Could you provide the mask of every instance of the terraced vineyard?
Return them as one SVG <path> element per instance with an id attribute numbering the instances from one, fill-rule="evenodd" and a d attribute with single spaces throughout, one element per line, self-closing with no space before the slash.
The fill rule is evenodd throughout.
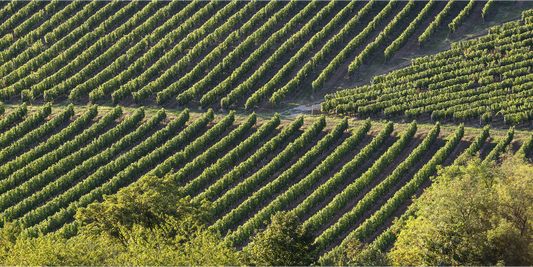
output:
<path id="1" fill-rule="evenodd" d="M 300 94 L 313 94 L 323 89 L 327 81 L 348 74 L 353 77 L 372 55 L 383 53 L 388 60 L 427 24 L 433 25 L 419 37 L 420 44 L 425 44 L 443 21 L 451 21 L 449 28 L 455 30 L 469 16 L 476 2 L 391 2 L 261 2 L 58 2 L 32 2 L 4 3 L 0 9 L 2 16 L 0 31 L 4 35 L 0 40 L 0 76 L 4 85 L 0 90 L 0 100 L 11 103 L 20 101 L 89 103 L 111 103 L 125 106 L 155 104 L 173 108 L 177 106 L 234 109 L 278 106 Z M 483 12 L 484 17 L 491 13 L 488 6 Z"/>
<path id="2" fill-rule="evenodd" d="M 531 68 L 533 64 L 530 48 L 533 43 L 533 24 L 531 24 L 532 11 L 524 11 L 520 20 L 489 28 L 489 35 L 467 41 L 452 44 L 452 49 L 428 57 L 413 59 L 412 66 L 386 74 L 374 77 L 371 85 L 340 91 L 326 96 L 326 101 L 322 103 L 322 111 L 340 114 L 355 114 L 362 116 L 402 117 L 411 119 L 429 116 L 434 121 L 453 120 L 457 122 L 476 121 L 487 123 L 498 120 L 510 125 L 523 123 L 533 119 L 533 97 Z"/>
<path id="3" fill-rule="evenodd" d="M 211 229 L 225 233 L 232 230 L 224 241 L 239 248 L 247 245 L 249 236 L 277 211 L 290 210 L 297 214 L 303 223 L 313 229 L 325 264 L 348 239 L 355 238 L 369 242 L 375 241 L 386 247 L 392 240 L 386 230 L 394 218 L 403 214 L 412 196 L 421 192 L 438 165 L 451 165 L 462 154 L 474 154 L 481 149 L 483 158 L 496 158 L 513 139 L 513 128 L 493 150 L 488 127 L 464 137 L 464 126 L 442 129 L 440 124 L 419 127 L 416 122 L 409 124 L 373 123 L 369 120 L 350 122 L 346 119 L 327 119 L 323 116 L 282 121 L 278 115 L 259 121 L 255 113 L 243 118 L 232 113 L 215 117 L 212 110 L 199 114 L 192 114 L 186 109 L 175 116 L 162 110 L 146 112 L 143 107 L 127 113 L 120 107 L 105 110 L 96 106 L 76 111 L 74 107 L 52 108 L 49 104 L 30 111 L 25 105 L 5 109 L 2 104 L 0 144 L 0 222 L 20 222 L 24 228 L 23 235 L 35 236 L 61 230 L 66 235 L 74 233 L 78 225 L 73 219 L 76 210 L 102 198 L 103 194 L 112 194 L 144 175 L 171 176 L 183 196 L 191 196 L 191 202 L 211 201 L 216 220 Z M 533 135 L 521 134 L 527 142 L 518 153 L 530 154 Z"/>

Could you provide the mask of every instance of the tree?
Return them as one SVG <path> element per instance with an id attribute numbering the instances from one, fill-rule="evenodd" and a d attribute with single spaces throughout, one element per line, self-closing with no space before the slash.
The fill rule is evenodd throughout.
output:
<path id="1" fill-rule="evenodd" d="M 313 264 L 316 260 L 315 255 L 316 251 L 316 247 L 313 243 L 314 237 L 309 229 L 300 225 L 298 217 L 288 212 L 278 212 L 271 216 L 271 220 L 266 229 L 257 231 L 255 236 L 253 236 L 248 246 L 244 248 L 242 252 L 244 262 L 249 265 L 266 266 L 307 266 Z"/>
<path id="2" fill-rule="evenodd" d="M 35 238 L 28 238 L 20 237 L 1 258 L 0 264 L 4 265 L 51 266 L 64 265 L 77 266 L 165 266 L 198 266 L 241 265 L 233 247 L 227 247 L 220 236 L 201 228 L 194 231 L 188 232 L 188 240 L 184 241 L 179 235 L 167 236 L 168 232 L 180 232 L 184 230 L 182 224 L 177 220 L 170 219 L 157 227 L 151 229 L 135 224 L 131 227 L 121 229 L 124 239 L 120 242 L 106 234 L 94 235 L 88 235 L 81 233 L 71 238 L 67 238 L 57 234 L 51 234 Z"/>
<path id="3" fill-rule="evenodd" d="M 391 265 L 390 261 L 386 253 L 379 251 L 374 255 L 364 252 L 369 250 L 369 245 L 362 242 L 356 239 L 351 239 L 348 243 L 345 249 L 342 250 L 338 258 L 335 262 L 335 266 L 387 266 Z"/>
<path id="4" fill-rule="evenodd" d="M 213 217 L 209 210 L 209 205 L 206 201 L 200 205 L 194 205 L 190 203 L 190 197 L 184 198 L 179 197 L 179 192 L 178 187 L 171 181 L 170 174 L 162 178 L 155 176 L 146 176 L 142 177 L 136 182 L 122 189 L 114 195 L 104 196 L 104 201 L 91 204 L 86 208 L 80 208 L 75 217 L 85 225 L 81 230 L 92 232 L 91 234 L 102 233 L 108 234 L 111 237 L 124 241 L 126 237 L 123 234 L 123 229 L 132 229 L 134 225 L 139 225 L 146 228 L 152 229 L 165 223 L 171 218 L 178 219 L 183 226 L 192 230 L 201 227 L 205 227 L 213 221 Z"/>
<path id="5" fill-rule="evenodd" d="M 414 202 L 417 217 L 408 220 L 406 226 L 400 233 L 390 255 L 395 265 L 494 265 L 498 264 L 513 265 L 533 265 L 533 234 L 531 230 L 533 225 L 533 166 L 518 157 L 506 156 L 500 166 L 495 163 L 482 163 L 480 159 L 472 159 L 464 166 L 450 166 L 441 171 L 435 179 L 434 184 Z"/>
<path id="6" fill-rule="evenodd" d="M 95 265 L 131 266 L 146 265 L 158 266 L 163 265 L 193 266 L 240 265 L 235 249 L 227 246 L 218 233 L 213 233 L 206 228 L 212 220 L 212 216 L 208 211 L 209 204 L 205 202 L 199 206 L 191 204 L 188 198 L 181 198 L 177 195 L 178 187 L 170 181 L 170 176 L 161 177 L 147 176 L 141 178 L 136 182 L 122 189 L 115 195 L 106 196 L 104 202 L 91 204 L 87 208 L 78 210 L 76 217 L 80 226 L 78 233 L 72 237 L 65 235 L 62 231 L 35 238 L 20 236 L 20 226 L 16 224 L 7 224 L 0 232 L 0 265 L 72 265 L 76 266 Z"/>

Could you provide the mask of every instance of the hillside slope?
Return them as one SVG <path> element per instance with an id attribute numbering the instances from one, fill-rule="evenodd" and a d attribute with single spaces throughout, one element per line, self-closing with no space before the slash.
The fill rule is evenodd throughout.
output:
<path id="1" fill-rule="evenodd" d="M 301 103 L 315 102 L 325 94 L 354 83 L 367 82 L 369 77 L 404 65 L 406 59 L 442 51 L 451 40 L 465 38 L 480 31 L 479 21 L 485 3 L 455 1 L 450 3 L 435 1 L 393 1 L 389 3 L 377 1 L 329 2 L 260 2 L 141 2 L 63 2 L 59 1 L 45 2 L 2 2 L 0 9 L 2 16 L 0 27 L 0 76 L 4 85 L 0 90 L 0 101 L 16 105 L 28 101 L 39 104 L 47 102 L 61 103 L 139 106 L 155 105 L 170 108 L 250 109 L 260 111 L 284 108 L 295 101 Z M 484 15 L 485 27 L 517 18 L 517 12 L 532 7 L 527 3 L 497 2 L 490 12 Z M 456 32 L 448 34 L 452 27 Z"/>
<path id="2" fill-rule="evenodd" d="M 184 196 L 190 195 L 193 202 L 210 201 L 217 221 L 210 228 L 224 234 L 232 229 L 225 241 L 239 248 L 247 244 L 248 237 L 278 210 L 293 210 L 303 223 L 311 226 L 324 253 L 334 250 L 353 237 L 370 242 L 389 226 L 395 216 L 401 216 L 413 195 L 421 192 L 437 165 L 449 165 L 470 147 L 473 141 L 485 132 L 477 147 L 468 153 L 474 154 L 479 148 L 481 157 L 496 158 L 510 142 L 514 152 L 527 142 L 524 154 L 530 154 L 531 132 L 495 130 L 436 125 L 387 123 L 318 117 L 299 117 L 292 120 L 281 120 L 278 115 L 262 119 L 254 114 L 245 117 L 231 112 L 226 115 L 216 115 L 211 111 L 196 114 L 185 110 L 174 115 L 163 110 L 110 108 L 93 107 L 85 108 L 41 106 L 28 108 L 24 105 L 6 109 L 0 120 L 2 127 L 0 135 L 0 222 L 19 222 L 25 229 L 22 234 L 31 236 L 57 231 L 73 232 L 78 224 L 72 220 L 76 210 L 102 198 L 103 194 L 112 194 L 144 175 L 164 176 L 169 172 Z M 376 214 L 387 213 L 375 220 Z M 391 201 L 396 201 L 393 207 L 389 207 Z M 371 227 L 367 220 L 373 220 Z"/>
<path id="3" fill-rule="evenodd" d="M 533 120 L 533 113 L 531 83 L 532 79 L 531 68 L 533 64 L 530 48 L 533 41 L 532 36 L 531 11 L 524 11 L 520 21 L 506 23 L 489 29 L 489 35 L 470 40 L 452 44 L 452 49 L 427 57 L 413 59 L 412 66 L 374 77 L 371 85 L 340 91 L 325 97 L 326 101 L 322 103 L 322 110 L 339 114 L 356 114 L 360 116 L 400 117 L 410 119 L 431 118 L 432 121 L 478 122 L 491 123 L 494 119 L 495 123 L 513 125 Z"/>

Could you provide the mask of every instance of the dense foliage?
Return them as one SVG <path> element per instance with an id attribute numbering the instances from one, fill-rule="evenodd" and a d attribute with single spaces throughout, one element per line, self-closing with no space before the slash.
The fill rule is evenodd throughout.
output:
<path id="1" fill-rule="evenodd" d="M 469 161 L 465 166 L 455 166 L 444 169 L 436 179 L 431 188 L 415 201 L 416 217 L 411 217 L 406 223 L 405 229 L 399 234 L 398 239 L 390 255 L 395 264 L 406 265 L 533 265 L 531 222 L 533 214 L 532 176 L 533 168 L 530 164 L 518 158 L 509 157 L 499 166 L 492 167 L 490 163 L 482 163 L 478 160 Z"/>
<path id="2" fill-rule="evenodd" d="M 2 237 L 0 261 L 6 265 L 175 265 L 236 265 L 240 262 L 235 253 L 235 249 L 226 246 L 220 241 L 221 237 L 205 230 L 206 226 L 212 219 L 207 207 L 191 205 L 188 198 L 180 198 L 169 177 L 162 178 L 145 176 L 133 184 L 121 190 L 117 194 L 106 197 L 102 203 L 91 204 L 85 209 L 80 209 L 76 216 L 82 226 L 75 237 L 69 238 L 56 234 L 32 238 L 16 237 L 21 230 L 18 224 L 9 224 L 1 230 Z"/>
<path id="3" fill-rule="evenodd" d="M 270 223 L 265 230 L 261 230 L 253 237 L 251 242 L 242 253 L 245 263 L 254 266 L 308 266 L 314 263 L 316 260 L 313 255 L 315 248 L 312 244 L 313 235 L 308 229 L 299 224 L 299 218 L 288 212 L 278 212 L 271 217 Z"/>

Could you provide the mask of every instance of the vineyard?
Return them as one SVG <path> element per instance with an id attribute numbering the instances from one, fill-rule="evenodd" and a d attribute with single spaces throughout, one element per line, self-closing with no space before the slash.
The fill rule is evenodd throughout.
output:
<path id="1" fill-rule="evenodd" d="M 375 76 L 371 85 L 363 86 L 337 92 L 326 96 L 322 106 L 322 111 L 340 114 L 356 114 L 360 116 L 401 117 L 409 119 L 428 117 L 434 121 L 450 121 L 461 122 L 476 121 L 480 123 L 490 123 L 494 120 L 510 125 L 523 123 L 533 120 L 533 98 L 531 69 L 533 62 L 530 49 L 533 39 L 533 24 L 531 24 L 531 11 L 522 12 L 522 19 L 490 28 L 488 35 L 475 39 L 452 44 L 452 49 L 427 57 L 413 59 L 411 66 L 383 75 Z"/>
<path id="2" fill-rule="evenodd" d="M 124 2 L 59 2 L 32 2 L 3 3 L 0 12 L 3 18 L 0 24 L 0 75 L 2 82 L 0 101 L 7 103 L 35 102 L 40 103 L 108 104 L 127 106 L 158 105 L 168 108 L 199 107 L 219 109 L 255 109 L 259 107 L 278 107 L 301 94 L 323 95 L 324 87 L 335 86 L 335 79 L 357 76 L 358 70 L 372 59 L 382 55 L 388 60 L 412 38 L 418 38 L 420 46 L 429 43 L 436 30 L 446 31 L 444 24 L 449 21 L 448 29 L 453 32 L 468 18 L 477 2 L 393 1 L 388 3 L 376 1 L 332 2 Z M 527 40 L 527 27 L 520 23 L 521 40 L 506 40 L 514 24 L 507 24 L 501 31 L 491 30 L 493 46 L 505 46 L 507 50 L 490 51 L 491 61 L 505 55 L 513 42 Z M 336 103 L 328 103 L 324 110 L 331 110 L 342 104 L 339 113 L 354 111 L 361 103 L 350 105 L 344 99 Z M 483 8 L 483 18 L 489 17 L 494 3 L 490 1 Z M 455 69 L 445 70 L 459 72 L 471 65 L 464 63 Z M 430 79 L 429 71 L 424 77 L 409 77 L 410 84 L 416 79 Z M 473 54 L 476 47 L 470 47 L 471 59 L 478 63 L 478 57 Z M 381 108 L 371 108 L 360 113 L 375 113 Z M 448 52 L 442 58 L 456 58 L 456 53 Z M 373 99 L 366 96 L 356 99 L 373 103 Z M 399 81 L 401 76 L 409 75 L 409 71 L 393 76 Z M 523 63 L 513 71 L 524 73 Z M 523 58 L 504 63 L 515 65 Z M 415 87 L 424 91 L 423 82 Z M 425 60 L 417 60 L 415 66 L 423 64 Z M 487 44 L 482 49 L 496 50 Z M 379 78 L 389 81 L 391 76 Z M 404 90 L 412 90 L 411 85 Z"/>
<path id="3" fill-rule="evenodd" d="M 467 158 L 478 157 L 488 163 L 506 152 L 532 159 L 533 81 L 533 4 L 491 1 L 192 1 L 51 1 L 16 1 L 0 3 L 0 229 L 20 225 L 22 237 L 37 237 L 57 232 L 62 237 L 75 237 L 83 223 L 74 218 L 77 211 L 138 181 L 143 176 L 169 177 L 181 197 L 198 207 L 206 203 L 215 220 L 208 229 L 221 234 L 225 244 L 244 252 L 256 230 L 264 228 L 277 211 L 290 211 L 313 234 L 320 265 L 333 265 L 352 239 L 368 244 L 359 257 L 370 257 L 391 248 L 401 230 L 399 225 L 415 212 L 407 208 L 430 184 L 439 167 L 463 164 Z M 303 100 L 306 105 L 320 102 L 322 115 L 313 115 L 279 116 Z M 479 20 L 488 33 L 480 31 Z"/>
<path id="4" fill-rule="evenodd" d="M 393 241 L 387 228 L 395 218 L 403 214 L 412 197 L 426 187 L 437 166 L 461 163 L 459 158 L 479 152 L 484 159 L 494 159 L 508 147 L 514 137 L 514 129 L 494 131 L 498 137 L 492 139 L 488 126 L 483 129 L 466 129 L 471 133 L 465 137 L 465 126 L 443 128 L 439 123 L 432 125 L 382 123 L 320 117 L 299 117 L 291 121 L 282 121 L 277 114 L 270 118 L 260 118 L 254 113 L 246 117 L 231 112 L 226 115 L 215 116 L 212 110 L 196 114 L 185 110 L 175 115 L 161 110 L 146 111 L 140 108 L 127 112 L 120 107 L 106 109 L 95 105 L 86 109 L 73 107 L 53 108 L 48 104 L 39 108 L 30 109 L 25 105 L 2 109 L 0 144 L 0 216 L 2 224 L 15 221 L 24 227 L 23 235 L 32 236 L 58 231 L 66 235 L 73 235 L 79 225 L 73 218 L 76 210 L 102 198 L 103 194 L 112 194 L 135 181 L 142 175 L 171 176 L 173 182 L 180 186 L 180 194 L 191 197 L 191 203 L 210 201 L 217 221 L 209 227 L 224 234 L 231 230 L 224 241 L 238 248 L 246 247 L 249 236 L 277 211 L 291 210 L 301 218 L 302 223 L 312 228 L 321 251 L 322 263 L 328 263 L 347 240 L 354 238 L 386 247 Z M 532 147 L 533 135 L 522 131 L 519 143 L 526 143 L 516 152 L 528 156 Z"/>

